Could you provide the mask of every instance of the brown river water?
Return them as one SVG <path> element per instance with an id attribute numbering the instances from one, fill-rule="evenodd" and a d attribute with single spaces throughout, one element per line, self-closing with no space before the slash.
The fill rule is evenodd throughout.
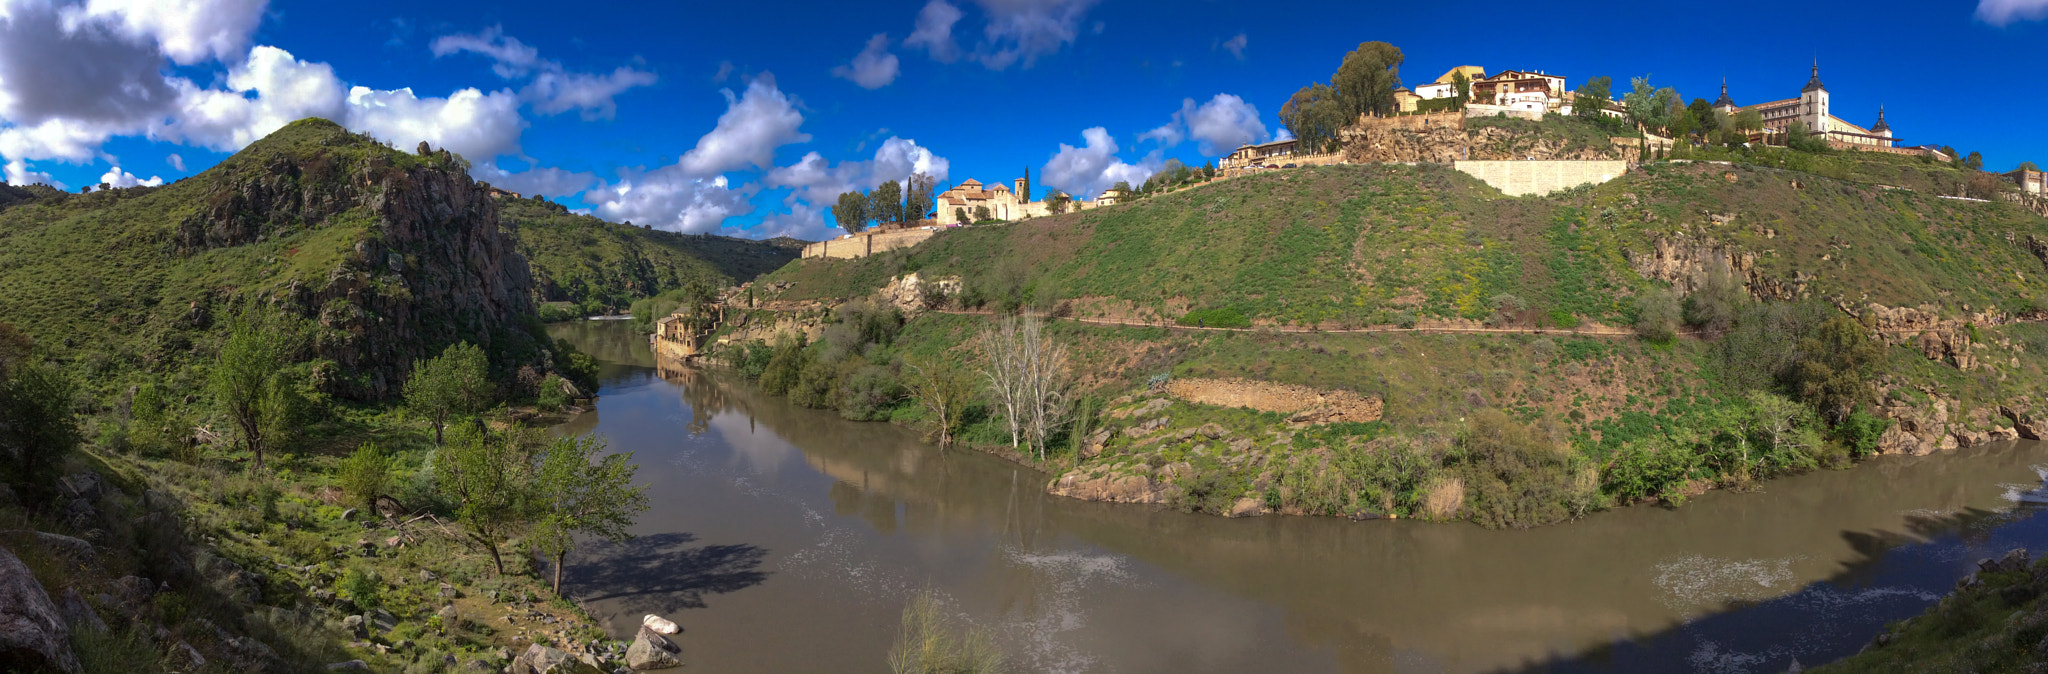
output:
<path id="1" fill-rule="evenodd" d="M 2041 486 L 2048 444 L 2006 443 L 1917 458 L 1879 458 L 1857 467 L 1770 481 L 1753 493 L 1708 493 L 1677 509 L 1641 506 L 1597 513 L 1572 524 L 1496 532 L 1471 525 L 1284 517 L 1228 519 L 1141 506 L 1079 502 L 1045 495 L 1043 474 L 981 453 L 938 451 L 907 429 L 793 407 L 719 371 L 657 366 L 644 340 L 621 322 L 552 325 L 550 329 L 606 363 L 597 408 L 560 427 L 563 432 L 601 434 L 612 450 L 632 452 L 652 502 L 623 546 L 590 541 L 569 559 L 564 588 L 624 639 L 646 613 L 660 613 L 681 623 L 686 672 L 882 672 L 907 598 L 932 588 L 959 619 L 992 631 L 1017 672 L 1418 672 L 1597 671 L 1781 672 L 1795 660 L 1809 666 L 1853 653 L 1889 622 L 1920 612 L 1980 560 L 2014 547 L 2048 548 L 2048 519 L 2017 503 L 2018 494 Z"/>

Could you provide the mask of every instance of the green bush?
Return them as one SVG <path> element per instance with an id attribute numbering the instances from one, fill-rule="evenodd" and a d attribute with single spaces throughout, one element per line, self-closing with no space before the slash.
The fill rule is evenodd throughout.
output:
<path id="1" fill-rule="evenodd" d="M 556 412 L 568 404 L 568 395 L 563 389 L 564 378 L 554 374 L 549 374 L 538 384 L 536 402 L 538 408 L 546 412 Z"/>
<path id="2" fill-rule="evenodd" d="M 769 395 L 787 395 L 797 385 L 799 377 L 809 364 L 810 354 L 807 345 L 807 340 L 802 334 L 791 337 L 785 336 L 773 349 L 774 353 L 765 366 L 760 379 L 761 388 Z"/>
<path id="3" fill-rule="evenodd" d="M 1599 480 L 1596 468 L 1583 462 L 1577 454 L 1547 438 L 1545 432 L 1513 420 L 1498 410 L 1486 409 L 1474 414 L 1463 436 L 1457 441 L 1455 458 L 1460 466 L 1467 496 L 1467 508 L 1474 521 L 1489 528 L 1526 527 L 1561 522 L 1583 514 L 1595 505 Z"/>
<path id="4" fill-rule="evenodd" d="M 350 567 L 339 582 L 338 594 L 347 598 L 360 608 L 366 610 L 377 608 L 382 605 L 381 591 L 383 583 L 380 577 L 373 571 L 368 571 L 360 567 Z"/>
<path id="5" fill-rule="evenodd" d="M 1861 410 L 1849 414 L 1834 430 L 1836 436 L 1850 451 L 1852 455 L 1858 457 L 1870 455 L 1876 451 L 1878 440 L 1894 421 L 1880 418 Z"/>
<path id="6" fill-rule="evenodd" d="M 366 507 L 373 506 L 377 497 L 386 495 L 390 484 L 390 471 L 392 459 L 373 442 L 361 445 L 339 465 L 336 476 L 337 483 L 352 502 Z"/>
<path id="7" fill-rule="evenodd" d="M 906 398 L 907 391 L 890 368 L 878 364 L 859 363 L 839 387 L 837 408 L 842 416 L 848 419 L 862 421 L 888 420 L 893 409 Z"/>

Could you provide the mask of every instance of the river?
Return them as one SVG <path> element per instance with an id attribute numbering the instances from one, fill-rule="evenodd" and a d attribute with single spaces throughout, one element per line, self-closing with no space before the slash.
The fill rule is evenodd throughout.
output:
<path id="1" fill-rule="evenodd" d="M 578 322 L 550 328 L 603 361 L 601 398 L 561 431 L 602 434 L 613 451 L 631 451 L 652 502 L 626 545 L 587 543 L 569 559 L 564 587 L 621 638 L 629 638 L 644 613 L 664 614 L 681 624 L 685 660 L 695 672 L 881 672 L 906 600 L 923 587 L 935 590 L 959 619 L 990 629 L 1018 672 L 1419 672 L 1590 671 L 1780 672 L 1796 660 L 1809 666 L 1854 653 L 1887 623 L 1919 613 L 1982 558 L 2016 547 L 2048 548 L 2048 520 L 2015 503 L 2017 493 L 2039 487 L 2048 445 L 2022 440 L 1918 458 L 1883 457 L 1855 467 L 1774 480 L 1749 493 L 1709 493 L 1677 509 L 1642 506 L 1597 513 L 1572 524 L 1496 532 L 1470 525 L 1287 517 L 1228 519 L 1139 506 L 1077 502 L 1044 494 L 1047 476 L 984 454 L 939 451 L 903 428 L 794 407 L 720 371 L 657 367 L 643 339 L 626 324 Z"/>

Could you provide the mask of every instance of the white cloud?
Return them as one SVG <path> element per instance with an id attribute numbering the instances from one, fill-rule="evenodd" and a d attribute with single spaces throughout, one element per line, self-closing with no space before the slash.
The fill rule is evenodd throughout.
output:
<path id="1" fill-rule="evenodd" d="M 1219 44 L 1221 48 L 1231 53 L 1237 60 L 1242 61 L 1246 59 L 1245 50 L 1248 44 L 1248 39 L 1246 34 L 1241 32 L 1235 36 Z"/>
<path id="2" fill-rule="evenodd" d="M 120 123 L 104 123 L 61 119 L 48 119 L 37 125 L 0 128 L 0 158 L 33 160 L 56 159 L 81 163 L 101 156 L 100 147 L 112 136 L 138 132 L 142 129 Z"/>
<path id="3" fill-rule="evenodd" d="M 766 187 L 791 189 L 784 201 L 789 213 L 772 215 L 763 224 L 773 223 L 769 236 L 786 235 L 812 239 L 837 234 L 836 225 L 826 222 L 825 213 L 841 193 L 858 190 L 867 191 L 886 181 L 902 181 L 914 173 L 923 173 L 942 183 L 950 176 L 950 161 L 911 140 L 891 136 L 878 147 L 871 160 L 842 162 L 834 166 L 817 152 L 808 153 L 797 163 L 770 171 L 762 181 Z"/>
<path id="4" fill-rule="evenodd" d="M 720 91 L 728 101 L 728 109 L 719 119 L 715 128 L 700 139 L 695 147 L 681 157 L 678 165 L 689 177 L 707 177 L 751 165 L 765 170 L 773 166 L 774 150 L 783 145 L 808 141 L 812 137 L 799 130 L 803 117 L 791 99 L 777 88 L 772 75 L 764 73 L 749 83 L 743 96 L 726 89 Z"/>
<path id="5" fill-rule="evenodd" d="M 130 36 L 115 17 L 77 15 L 78 7 L 64 8 L 39 2 L 26 2 L 13 7 L 0 21 L 0 118 L 15 125 L 34 126 L 55 119 L 132 128 L 148 117 L 162 113 L 175 103 L 177 94 L 162 72 L 166 57 L 155 43 Z"/>
<path id="6" fill-rule="evenodd" d="M 476 34 L 451 34 L 436 38 L 429 48 L 436 57 L 466 52 L 481 54 L 493 60 L 493 72 L 505 79 L 519 79 L 531 76 L 532 80 L 520 93 L 521 97 L 532 104 L 535 111 L 547 116 L 577 109 L 585 120 L 611 119 L 616 113 L 615 97 L 628 89 L 655 84 L 659 79 L 652 73 L 621 66 L 608 75 L 570 72 L 560 62 L 541 58 L 537 49 L 503 33 L 501 26 L 492 26 Z"/>
<path id="7" fill-rule="evenodd" d="M 116 188 L 123 188 L 140 186 L 153 187 L 162 185 L 164 181 L 161 177 L 155 176 L 145 180 L 123 170 L 119 166 L 115 166 L 100 177 L 100 183 L 109 185 Z"/>
<path id="8" fill-rule="evenodd" d="M 1289 140 L 1293 140 L 1295 137 L 1290 130 L 1282 126 L 1274 134 L 1271 140 L 1274 142 Z"/>
<path id="9" fill-rule="evenodd" d="M 267 4 L 266 0 L 89 0 L 84 6 L 65 8 L 67 23 L 81 23 L 91 20 L 110 20 L 116 22 L 131 36 L 154 41 L 162 52 L 180 65 L 193 65 L 212 58 L 227 61 L 241 56 L 250 36 L 259 25 Z"/>
<path id="10" fill-rule="evenodd" d="M 55 180 L 49 173 L 32 170 L 24 160 L 14 160 L 4 163 L 4 172 L 5 182 L 12 185 L 21 186 L 40 183 L 53 186 L 59 189 L 69 189 L 66 185 Z"/>
<path id="11" fill-rule="evenodd" d="M 950 63 L 959 57 L 959 48 L 952 35 L 952 28 L 964 15 L 960 9 L 944 0 L 930 0 L 920 11 L 916 21 L 914 31 L 903 41 L 906 48 L 924 47 L 932 58 L 943 63 Z"/>
<path id="12" fill-rule="evenodd" d="M 1040 182 L 1082 198 L 1092 198 L 1121 181 L 1127 181 L 1134 185 L 1140 184 L 1158 170 L 1162 163 L 1155 152 L 1135 165 L 1126 163 L 1116 156 L 1118 145 L 1103 127 L 1095 127 L 1082 131 L 1085 146 L 1078 148 L 1061 143 L 1059 150 L 1045 166 L 1041 172 Z"/>
<path id="13" fill-rule="evenodd" d="M 692 176 L 678 165 L 623 175 L 619 181 L 584 193 L 583 200 L 596 206 L 594 213 L 607 220 L 645 225 L 664 230 L 691 233 L 703 233 L 719 229 L 726 218 L 749 214 L 753 208 L 749 200 L 757 188 L 748 184 L 734 189 L 725 176 L 705 177 Z"/>
<path id="14" fill-rule="evenodd" d="M 474 164 L 470 174 L 477 180 L 490 183 L 494 186 L 529 196 L 537 194 L 554 197 L 575 195 L 592 188 L 601 182 L 594 173 L 568 171 L 560 168 L 544 167 L 509 173 L 492 163 Z"/>
<path id="15" fill-rule="evenodd" d="M 1976 18 L 1992 25 L 2003 27 L 2018 22 L 2048 18 L 2048 0 L 1980 0 L 1976 12 Z"/>
<path id="16" fill-rule="evenodd" d="M 486 94 L 473 88 L 459 90 L 445 98 L 417 97 L 410 88 L 380 91 L 357 85 L 349 90 L 346 127 L 370 134 L 399 148 L 408 148 L 423 141 L 479 161 L 517 152 L 526 121 L 518 114 L 519 100 L 512 92 L 503 90 Z"/>
<path id="17" fill-rule="evenodd" d="M 185 171 L 186 167 L 183 158 L 178 154 L 168 154 L 165 160 L 167 165 L 178 171 Z"/>
<path id="18" fill-rule="evenodd" d="M 1139 140 L 1157 140 L 1165 147 L 1171 147 L 1190 138 L 1199 142 L 1199 151 L 1204 155 L 1218 156 L 1250 143 L 1263 141 L 1268 138 L 1268 133 L 1255 107 L 1235 95 L 1218 94 L 1209 101 L 1198 106 L 1193 99 L 1184 99 L 1181 110 L 1175 112 L 1170 123 L 1141 134 Z"/>
<path id="19" fill-rule="evenodd" d="M 229 71 L 225 89 L 202 89 L 182 79 L 174 82 L 180 91 L 180 102 L 170 121 L 149 134 L 160 140 L 189 143 L 224 152 L 236 151 L 291 122 L 305 117 L 320 117 L 348 125 L 346 87 L 328 64 L 303 62 L 283 49 L 260 45 L 252 48 L 243 63 Z"/>
<path id="20" fill-rule="evenodd" d="M 1024 68 L 1032 67 L 1038 58 L 1055 53 L 1078 38 L 1081 20 L 1097 0 L 974 0 L 984 18 L 982 33 L 970 57 L 990 69 L 1002 70 L 1021 62 Z M 905 47 L 924 47 L 936 61 L 951 62 L 962 54 L 952 30 L 965 13 L 945 0 L 930 0 L 919 13 L 913 33 L 904 41 Z M 1101 33 L 1102 24 L 1096 21 L 1093 32 Z"/>
<path id="21" fill-rule="evenodd" d="M 899 58 L 888 51 L 889 39 L 885 33 L 873 35 L 859 54 L 849 64 L 833 67 L 832 74 L 836 77 L 847 79 L 866 89 L 877 89 L 893 82 L 899 74 Z"/>

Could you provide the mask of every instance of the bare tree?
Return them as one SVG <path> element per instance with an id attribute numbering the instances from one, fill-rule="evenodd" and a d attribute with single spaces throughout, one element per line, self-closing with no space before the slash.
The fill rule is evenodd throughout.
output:
<path id="1" fill-rule="evenodd" d="M 1043 461 L 1048 439 L 1064 427 L 1071 417 L 1072 383 L 1065 348 L 1045 334 L 1043 321 L 1035 316 L 1005 318 L 983 329 L 982 336 L 987 363 L 984 373 L 989 389 L 1013 436 L 1013 448 L 1026 444 Z"/>

